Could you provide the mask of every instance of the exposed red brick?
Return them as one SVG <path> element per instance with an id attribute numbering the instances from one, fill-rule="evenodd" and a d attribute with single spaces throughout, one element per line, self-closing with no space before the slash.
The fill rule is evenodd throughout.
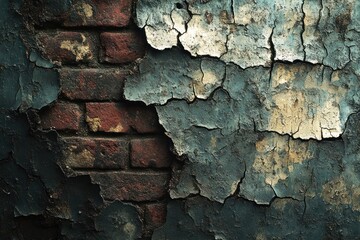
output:
<path id="1" fill-rule="evenodd" d="M 53 128 L 57 130 L 78 130 L 82 113 L 78 105 L 71 103 L 56 103 L 55 105 L 41 113 L 41 124 L 42 128 L 47 129 Z"/>
<path id="2" fill-rule="evenodd" d="M 96 131 L 105 132 L 110 132 L 125 133 L 130 132 L 131 128 L 131 119 L 128 112 L 126 107 L 120 104 L 112 103 L 86 103 L 86 120 L 91 131 L 96 132 Z"/>
<path id="3" fill-rule="evenodd" d="M 91 131 L 96 132 L 96 131 L 105 132 L 124 133 L 128 133 L 134 130 L 140 133 L 148 133 L 160 131 L 160 127 L 157 118 L 156 114 L 153 108 L 141 106 L 141 107 L 136 104 L 131 104 L 129 103 L 125 105 L 124 104 L 110 103 L 86 103 L 86 120 Z"/>
<path id="4" fill-rule="evenodd" d="M 129 145 L 127 141 L 123 140 L 112 139 L 98 138 L 87 138 L 74 137 L 70 138 L 65 138 L 64 141 L 65 146 L 64 155 L 64 162 L 68 167 L 73 168 L 88 168 L 111 169 L 122 169 L 126 168 L 128 162 L 129 154 Z"/>
<path id="5" fill-rule="evenodd" d="M 68 99 L 75 100 L 118 100 L 122 98 L 123 92 L 123 86 L 125 78 L 128 72 L 124 71 L 108 69 L 76 69 L 62 68 L 60 72 L 61 90 L 64 97 Z"/>
<path id="6" fill-rule="evenodd" d="M 144 139 L 133 139 L 131 142 L 131 166 L 136 167 L 141 167 L 145 168 L 150 167 L 160 168 L 169 167 L 171 162 L 169 150 L 168 140 L 164 138 L 148 138 Z"/>
<path id="7" fill-rule="evenodd" d="M 87 63 L 93 61 L 94 57 L 94 43 L 90 35 L 86 33 L 74 32 L 57 32 L 53 33 L 40 33 L 37 37 L 39 43 L 46 57 L 55 62 L 62 63 L 75 63 L 82 62 Z"/>
<path id="8" fill-rule="evenodd" d="M 156 172 L 157 173 L 145 172 L 109 172 L 105 173 L 90 173 L 92 180 L 96 183 L 100 185 L 102 196 L 106 199 L 113 200 L 138 201 L 136 202 L 147 201 L 152 201 L 160 199 L 166 196 L 168 187 L 169 175 L 168 173 Z"/>
<path id="9" fill-rule="evenodd" d="M 127 32 L 115 33 L 105 32 L 100 35 L 101 47 L 102 47 L 101 58 L 101 62 L 116 63 L 124 63 L 133 61 L 144 56 L 144 37 L 140 34 L 136 32 Z"/>
<path id="10" fill-rule="evenodd" d="M 64 17 L 64 26 L 102 26 L 123 27 L 128 25 L 130 21 L 132 0 L 75 0 L 72 4 L 70 9 Z"/>
<path id="11" fill-rule="evenodd" d="M 152 231 L 157 228 L 161 226 L 165 223 L 166 219 L 167 208 L 165 203 L 154 203 L 150 204 L 146 204 L 144 207 L 145 211 L 144 210 L 145 229 L 149 231 Z"/>

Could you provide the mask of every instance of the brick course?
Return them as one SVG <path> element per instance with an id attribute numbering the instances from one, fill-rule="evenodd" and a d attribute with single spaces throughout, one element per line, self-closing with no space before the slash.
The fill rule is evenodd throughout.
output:
<path id="1" fill-rule="evenodd" d="M 75 69 L 67 68 L 65 69 L 61 69 L 60 73 L 61 91 L 64 97 L 71 100 L 87 100 L 91 101 L 100 100 L 118 100 L 122 99 L 123 91 L 123 86 L 125 78 L 128 74 L 128 71 L 123 71 L 115 69 Z"/>
<path id="2" fill-rule="evenodd" d="M 64 163 L 69 167 L 74 169 L 78 168 L 111 169 L 124 169 L 128 166 L 129 150 L 129 145 L 128 141 L 119 139 L 95 138 L 71 137 L 64 139 Z"/>
<path id="3" fill-rule="evenodd" d="M 144 56 L 144 46 L 145 44 L 142 35 L 137 32 L 125 32 L 117 33 L 109 32 L 105 32 L 100 35 L 101 47 L 102 51 L 101 52 L 101 61 L 109 63 L 125 63 L 135 61 L 135 60 Z"/>
<path id="4" fill-rule="evenodd" d="M 50 108 L 43 111 L 40 116 L 41 120 L 41 125 L 43 129 L 69 130 L 73 130 L 75 131 L 79 130 L 80 121 L 81 121 L 82 112 L 77 104 L 60 102 Z"/>
<path id="5" fill-rule="evenodd" d="M 133 131 L 140 133 L 148 133 L 159 132 L 160 128 L 155 110 L 151 108 L 144 107 L 140 105 L 131 103 L 125 104 L 115 103 L 110 102 L 106 103 L 86 103 L 86 121 L 91 132 L 96 132 L 119 133 L 129 133 Z"/>
<path id="6" fill-rule="evenodd" d="M 37 34 L 38 43 L 39 42 L 45 56 L 54 62 L 60 64 L 88 63 L 93 62 L 95 53 L 95 45 L 93 37 L 89 33 L 75 32 L 63 32 L 42 33 Z"/>
<path id="7" fill-rule="evenodd" d="M 121 200 L 138 202 L 145 201 L 155 201 L 165 197 L 167 193 L 169 178 L 169 174 L 165 172 L 110 172 L 112 173 L 107 172 L 103 173 L 91 173 L 90 176 L 94 182 L 100 185 L 101 191 L 103 197 L 109 200 Z"/>
<path id="8" fill-rule="evenodd" d="M 128 25 L 130 21 L 132 0 L 75 0 L 68 11 L 62 16 L 64 26 L 89 26 L 124 27 Z"/>

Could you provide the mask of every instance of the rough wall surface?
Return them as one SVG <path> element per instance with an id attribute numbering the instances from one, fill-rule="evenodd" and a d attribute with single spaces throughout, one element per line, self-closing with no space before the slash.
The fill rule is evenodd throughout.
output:
<path id="1" fill-rule="evenodd" d="M 360 2 L 356 0 L 337 1 L 331 0 L 190 0 L 186 1 L 160 0 L 3 0 L 0 4 L 0 36 L 1 40 L 0 75 L 0 239 L 292 239 L 360 239 L 359 95 L 360 79 Z M 175 162 L 169 150 L 170 146 L 177 157 Z"/>
<path id="2" fill-rule="evenodd" d="M 184 165 L 174 170 L 169 191 L 172 199 L 169 203 L 166 224 L 154 232 L 153 239 L 358 239 L 360 235 L 360 185 L 358 140 L 360 69 L 360 2 L 355 0 L 338 1 L 328 0 L 254 1 L 250 0 L 164 1 L 138 0 L 136 7 L 136 24 L 144 29 L 147 41 L 154 49 L 149 51 L 139 66 L 139 74 L 126 80 L 124 94 L 127 99 L 155 105 L 161 124 L 174 144 L 174 150 L 184 161 Z"/>

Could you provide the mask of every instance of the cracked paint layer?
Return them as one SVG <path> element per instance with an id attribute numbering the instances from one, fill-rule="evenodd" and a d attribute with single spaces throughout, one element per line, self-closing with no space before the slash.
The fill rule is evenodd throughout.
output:
<path id="1" fill-rule="evenodd" d="M 152 239 L 169 239 L 173 240 L 182 239 L 270 239 L 356 239 L 359 233 L 358 224 L 359 213 L 352 213 L 346 209 L 335 214 L 333 210 L 320 208 L 321 201 L 299 201 L 288 198 L 278 198 L 273 201 L 271 206 L 267 207 L 258 205 L 240 198 L 231 197 L 223 204 L 216 203 L 200 197 L 192 197 L 186 200 L 175 200 L 169 203 L 168 210 L 167 222 L 153 234 Z M 350 213 L 353 217 L 346 217 Z"/>
<path id="2" fill-rule="evenodd" d="M 159 120 L 172 140 L 177 154 L 188 158 L 182 170 L 175 172 L 170 195 L 174 198 L 185 198 L 193 194 L 199 194 L 213 200 L 221 202 L 238 191 L 240 196 L 261 204 L 269 204 L 274 197 L 289 197 L 302 200 L 313 174 L 308 165 L 316 160 L 319 150 L 319 143 L 309 139 L 322 140 L 330 138 L 337 139 L 343 134 L 349 116 L 359 110 L 358 94 L 359 80 L 350 67 L 334 71 L 329 67 L 300 62 L 292 63 L 275 62 L 271 68 L 261 67 L 242 69 L 234 64 L 226 64 L 215 58 L 192 58 L 186 53 L 176 49 L 160 51 L 151 50 L 139 66 L 140 74 L 126 81 L 124 94 L 127 99 L 144 102 L 148 104 L 156 104 Z M 211 83 L 205 95 L 199 93 L 199 83 L 206 87 Z M 206 70 L 206 65 L 211 71 Z"/>
<path id="3" fill-rule="evenodd" d="M 155 105 L 161 123 L 174 145 L 174 151 L 183 161 L 183 165 L 174 167 L 169 196 L 173 199 L 169 204 L 166 224 L 153 234 L 153 239 L 297 239 L 356 238 L 359 234 L 359 160 L 358 135 L 360 71 L 359 65 L 360 61 L 360 1 L 309 0 L 273 1 L 264 0 L 184 1 L 146 1 L 138 0 L 136 8 L 138 26 L 145 29 L 147 40 L 152 47 L 139 65 L 139 74 L 126 80 L 124 94 L 126 99 Z M 181 12 L 183 17 L 174 21 L 172 12 Z"/>
<path id="4" fill-rule="evenodd" d="M 202 66 L 206 58 L 193 59 L 176 49 L 159 52 L 152 50 L 140 64 L 140 75 L 128 80 L 125 87 L 125 95 L 129 100 L 143 101 L 148 104 L 156 104 L 159 120 L 172 140 L 177 154 L 188 158 L 183 170 L 174 179 L 174 188 L 169 191 L 173 198 L 183 198 L 195 193 L 216 201 L 222 202 L 229 196 L 234 194 L 240 183 L 240 195 L 250 200 L 263 204 L 269 204 L 275 196 L 291 197 L 302 200 L 307 186 L 311 180 L 311 172 L 308 168 L 308 162 L 312 162 L 319 150 L 318 144 L 313 141 L 303 142 L 295 138 L 321 140 L 329 138 L 337 139 L 343 134 L 348 117 L 358 110 L 357 95 L 359 84 L 358 79 L 351 69 L 333 71 L 330 67 L 301 63 L 275 63 L 271 69 L 262 67 L 243 69 L 233 64 L 226 65 L 215 58 L 210 59 L 212 64 L 218 61 L 212 68 L 218 77 L 205 73 Z M 206 100 L 196 95 L 198 73 L 202 73 L 202 82 L 211 82 L 216 79 L 217 86 Z M 173 56 L 171 61 L 165 61 L 166 56 Z M 225 74 L 218 69 L 223 67 Z"/>
<path id="5" fill-rule="evenodd" d="M 176 104 L 180 105 L 178 111 L 190 111 L 189 121 L 208 128 L 225 128 L 229 131 L 234 131 L 240 129 L 251 129 L 255 128 L 259 131 L 270 131 L 289 135 L 294 138 L 311 139 L 337 138 L 343 133 L 348 116 L 359 110 L 359 99 L 358 95 L 360 84 L 357 76 L 351 67 L 335 71 L 326 66 L 300 62 L 292 63 L 275 62 L 271 68 L 261 67 L 242 69 L 234 64 L 226 64 L 215 58 L 192 58 L 178 49 L 159 51 L 151 50 L 140 64 L 139 69 L 141 74 L 128 81 L 125 88 L 125 95 L 128 100 L 142 101 L 148 104 L 160 104 L 157 108 L 160 116 L 162 110 Z M 230 117 L 223 121 L 214 116 L 207 119 L 197 114 L 195 109 L 199 104 L 210 108 L 208 114 L 212 115 L 214 105 Z M 173 99 L 184 100 L 189 103 L 186 107 L 193 110 L 185 110 L 181 101 L 173 101 Z M 221 90 L 226 96 L 211 103 L 212 99 L 216 98 Z M 167 56 L 173 56 L 170 60 Z M 181 119 L 176 121 L 186 121 Z"/>
<path id="6" fill-rule="evenodd" d="M 354 41 L 348 37 L 357 31 L 358 25 L 359 5 L 358 1 L 352 0 L 343 1 L 339 7 L 337 0 L 293 0 L 285 2 L 281 0 L 262 0 L 258 1 L 246 0 L 200 1 L 195 0 L 187 1 L 151 1 L 139 0 L 136 7 L 137 23 L 139 27 L 144 28 L 149 44 L 156 49 L 162 50 L 176 46 L 180 43 L 192 56 L 210 56 L 220 58 L 227 63 L 232 62 L 243 68 L 258 66 L 270 66 L 273 60 L 278 60 L 292 62 L 298 60 L 328 66 L 334 69 L 342 69 L 350 62 L 352 53 L 356 51 L 353 47 Z"/>
<path id="7" fill-rule="evenodd" d="M 56 100 L 59 92 L 60 86 L 56 70 L 52 69 L 53 65 L 47 60 L 41 56 L 38 50 L 34 47 L 35 43 L 29 36 L 30 33 L 23 33 L 23 37 L 19 33 L 28 27 L 24 25 L 20 17 L 17 16 L 14 8 L 13 12 L 9 11 L 9 5 L 11 4 L 6 2 L 2 8 L 1 16 L 0 20 L 1 32 L 0 36 L 1 42 L 0 50 L 2 54 L 0 57 L 0 108 L 10 109 L 15 110 L 19 108 L 24 111 L 30 108 L 39 109 L 47 105 Z M 11 18 L 11 21 L 6 21 Z"/>

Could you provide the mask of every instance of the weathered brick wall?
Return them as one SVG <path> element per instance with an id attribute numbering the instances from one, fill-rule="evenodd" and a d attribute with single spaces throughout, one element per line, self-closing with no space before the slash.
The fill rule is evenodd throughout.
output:
<path id="1" fill-rule="evenodd" d="M 170 175 L 170 167 L 173 157 L 170 153 L 170 142 L 164 134 L 153 107 L 148 107 L 141 103 L 128 102 L 123 99 L 123 86 L 126 77 L 136 70 L 136 60 L 144 56 L 146 49 L 146 41 L 142 32 L 134 26 L 132 19 L 132 0 L 110 1 L 93 1 L 74 1 L 70 12 L 42 19 L 36 30 L 36 35 L 44 55 L 57 64 L 60 75 L 60 85 L 61 91 L 58 101 L 42 110 L 41 115 L 41 126 L 43 130 L 53 129 L 58 132 L 63 143 L 63 165 L 71 173 L 77 175 L 90 175 L 94 183 L 99 184 L 102 197 L 109 201 L 118 200 L 136 205 L 143 224 L 143 237 L 149 237 L 154 229 L 165 223 L 167 192 Z"/>
<path id="2" fill-rule="evenodd" d="M 310 0 L 222 0 L 136 0 L 2 0 L 0 7 L 0 145 L 0 239 L 172 239 L 360 239 L 360 140 L 360 1 Z M 175 153 L 181 162 L 169 152 Z"/>

